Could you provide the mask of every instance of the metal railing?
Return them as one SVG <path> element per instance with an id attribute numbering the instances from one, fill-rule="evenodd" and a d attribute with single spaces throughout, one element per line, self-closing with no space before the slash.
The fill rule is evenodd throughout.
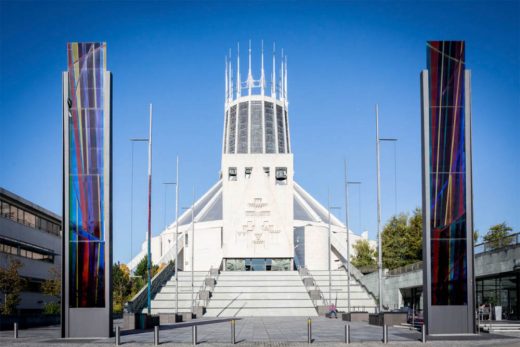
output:
<path id="1" fill-rule="evenodd" d="M 328 306 L 327 300 L 324 296 L 322 291 L 319 286 L 317 282 L 314 278 L 311 272 L 307 269 L 307 275 L 304 277 L 311 278 L 313 282 L 314 283 L 310 286 L 305 285 L 307 292 L 309 292 L 309 287 L 314 287 L 314 291 L 315 290 L 319 293 L 320 297 L 319 299 L 313 299 L 311 298 L 312 301 L 314 306 L 317 307 L 319 304 L 320 299 L 322 301 L 321 302 L 324 306 Z"/>
<path id="2" fill-rule="evenodd" d="M 173 276 L 174 272 L 174 263 L 170 261 L 167 265 L 154 276 L 151 282 L 151 290 L 152 298 L 156 294 L 165 283 Z M 134 313 L 139 313 L 146 307 L 147 303 L 147 286 L 145 285 L 134 297 L 125 304 L 125 312 Z"/>
<path id="3" fill-rule="evenodd" d="M 414 263 L 399 267 L 388 271 L 388 276 L 394 276 L 409 272 L 420 270 L 422 270 L 423 266 L 423 261 L 419 261 Z"/>
<path id="4" fill-rule="evenodd" d="M 497 250 L 503 248 L 520 244 L 520 233 L 514 233 L 507 236 L 497 240 L 488 242 L 481 243 L 474 246 L 474 254 L 479 254 Z"/>
<path id="5" fill-rule="evenodd" d="M 207 308 L 207 304 L 208 300 L 209 299 L 201 298 L 201 293 L 205 291 L 206 287 L 206 280 L 207 278 L 211 278 L 211 274 L 213 267 L 210 267 L 210 269 L 205 275 L 201 285 L 198 290 L 196 294 L 192 303 L 192 309 L 193 309 L 198 306 L 201 306 L 200 304 L 202 301 L 202 306 L 203 306 Z"/>

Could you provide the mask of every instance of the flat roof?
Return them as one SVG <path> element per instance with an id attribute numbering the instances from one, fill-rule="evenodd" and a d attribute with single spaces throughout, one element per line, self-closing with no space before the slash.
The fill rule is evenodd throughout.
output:
<path id="1" fill-rule="evenodd" d="M 60 216 L 49 210 L 24 198 L 4 188 L 0 187 L 0 196 L 4 196 L 11 200 L 12 200 L 31 209 L 53 218 L 61 222 L 61 216 Z"/>

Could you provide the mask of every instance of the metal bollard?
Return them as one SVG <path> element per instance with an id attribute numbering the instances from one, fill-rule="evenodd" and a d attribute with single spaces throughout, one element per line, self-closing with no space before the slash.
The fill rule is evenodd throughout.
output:
<path id="1" fill-rule="evenodd" d="M 388 343 L 388 327 L 385 323 L 385 325 L 383 325 L 383 343 L 386 344 Z"/>
<path id="2" fill-rule="evenodd" d="M 15 322 L 14 325 L 14 338 L 17 339 L 18 337 L 18 323 Z"/>
<path id="3" fill-rule="evenodd" d="M 197 327 L 198 326 L 194 325 L 192 327 L 192 345 L 197 345 Z"/>
<path id="4" fill-rule="evenodd" d="M 154 344 L 155 346 L 159 345 L 160 341 L 159 343 L 159 326 L 154 326 Z"/>
<path id="5" fill-rule="evenodd" d="M 115 342 L 116 346 L 119 346 L 121 344 L 120 337 L 120 326 L 116 326 L 115 329 Z"/>
<path id="6" fill-rule="evenodd" d="M 424 323 L 422 326 L 422 343 L 426 343 L 426 331 Z"/>
<path id="7" fill-rule="evenodd" d="M 343 341 L 347 344 L 350 344 L 351 341 L 350 336 L 350 325 L 346 324 L 348 325 L 345 325 L 345 341 Z"/>
<path id="8" fill-rule="evenodd" d="M 311 344 L 312 342 L 312 321 L 310 317 L 309 317 L 307 321 L 308 334 L 308 343 Z"/>
<path id="9" fill-rule="evenodd" d="M 232 319 L 231 322 L 231 344 L 235 344 L 236 343 L 235 332 L 235 324 L 236 324 L 234 319 Z"/>

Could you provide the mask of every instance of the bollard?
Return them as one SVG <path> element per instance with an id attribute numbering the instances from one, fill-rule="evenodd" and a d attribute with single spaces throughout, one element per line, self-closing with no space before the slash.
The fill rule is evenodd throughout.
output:
<path id="1" fill-rule="evenodd" d="M 351 340 L 350 342 L 350 325 L 346 324 L 348 325 L 345 325 L 345 342 L 346 344 L 350 344 Z"/>
<path id="2" fill-rule="evenodd" d="M 311 344 L 312 342 L 312 321 L 310 317 L 309 317 L 307 321 L 308 333 L 308 343 Z"/>
<path id="3" fill-rule="evenodd" d="M 387 344 L 388 342 L 388 327 L 385 323 L 383 326 L 383 344 Z"/>
<path id="4" fill-rule="evenodd" d="M 159 326 L 154 326 L 154 344 L 155 346 L 159 345 L 160 341 L 159 343 Z"/>
<path id="5" fill-rule="evenodd" d="M 234 344 L 236 343 L 235 336 L 235 324 L 236 324 L 234 319 L 232 319 L 231 322 L 231 344 L 235 345 Z"/>
<path id="6" fill-rule="evenodd" d="M 120 326 L 116 326 L 115 329 L 115 342 L 116 346 L 119 346 L 121 344 L 120 337 Z"/>
<path id="7" fill-rule="evenodd" d="M 426 331 L 424 323 L 422 326 L 422 343 L 426 343 Z"/>
<path id="8" fill-rule="evenodd" d="M 15 322 L 14 325 L 14 338 L 17 339 L 18 337 L 18 323 Z"/>
<path id="9" fill-rule="evenodd" d="M 198 326 L 194 325 L 192 327 L 192 345 L 197 345 L 197 327 Z"/>

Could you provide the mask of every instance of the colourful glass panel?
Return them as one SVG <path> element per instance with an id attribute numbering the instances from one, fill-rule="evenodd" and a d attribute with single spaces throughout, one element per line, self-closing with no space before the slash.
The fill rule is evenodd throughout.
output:
<path id="1" fill-rule="evenodd" d="M 105 200 L 104 183 L 104 154 L 105 150 L 104 125 L 105 112 L 104 107 L 104 74 L 106 70 L 106 45 L 102 43 L 67 43 L 68 59 L 68 72 L 69 140 L 68 144 L 69 154 L 68 160 L 69 166 L 69 202 L 68 206 L 69 220 L 69 307 L 105 307 L 105 227 L 104 204 Z"/>
<path id="2" fill-rule="evenodd" d="M 430 41 L 427 46 L 429 78 L 429 96 L 430 110 L 429 114 L 430 160 L 430 194 L 431 260 L 431 305 L 467 305 L 467 255 L 466 192 L 465 114 L 464 101 L 465 46 L 463 41 Z"/>

